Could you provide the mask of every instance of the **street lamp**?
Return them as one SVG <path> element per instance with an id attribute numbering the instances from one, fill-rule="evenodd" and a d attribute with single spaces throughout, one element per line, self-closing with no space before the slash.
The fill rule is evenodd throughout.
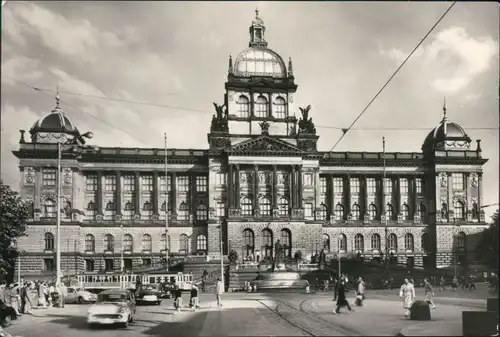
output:
<path id="1" fill-rule="evenodd" d="M 61 280 L 62 275 L 61 268 L 61 250 L 60 245 L 61 237 L 60 233 L 61 221 L 61 159 L 63 150 L 65 145 L 71 145 L 74 152 L 77 149 L 73 146 L 77 146 L 81 143 L 82 147 L 85 143 L 85 138 L 89 139 L 93 138 L 93 132 L 87 132 L 83 134 L 75 136 L 74 138 L 66 140 L 65 142 L 57 142 L 57 171 L 58 169 L 57 178 L 57 205 L 56 240 L 56 284 L 59 285 Z"/>

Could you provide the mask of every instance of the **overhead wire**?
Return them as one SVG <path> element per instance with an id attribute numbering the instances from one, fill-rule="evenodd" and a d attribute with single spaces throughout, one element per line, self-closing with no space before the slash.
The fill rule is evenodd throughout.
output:
<path id="1" fill-rule="evenodd" d="M 328 152 L 332 152 L 349 131 L 363 115 L 372 104 L 389 84 L 395 76 L 399 73 L 400 69 L 404 66 L 411 57 L 422 44 L 426 39 L 434 30 L 443 19 L 454 6 L 457 2 L 455 0 L 441 16 L 431 28 L 417 44 L 415 47 L 385 83 L 372 99 L 355 119 L 348 128 L 343 130 L 342 134 L 338 140 L 334 145 Z M 327 156 L 327 154 L 324 155 Z"/>

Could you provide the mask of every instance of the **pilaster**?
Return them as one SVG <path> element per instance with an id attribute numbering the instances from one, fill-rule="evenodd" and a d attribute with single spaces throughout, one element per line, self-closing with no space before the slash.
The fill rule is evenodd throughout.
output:
<path id="1" fill-rule="evenodd" d="M 258 195 L 259 191 L 259 180 L 258 169 L 258 165 L 254 165 L 254 169 L 253 190 L 254 213 L 254 215 L 259 216 L 260 212 L 260 208 Z"/>
<path id="2" fill-rule="evenodd" d="M 273 165 L 272 180 L 272 206 L 273 210 L 278 208 L 277 195 L 277 165 Z"/>
<path id="3" fill-rule="evenodd" d="M 454 221 L 453 220 L 451 215 L 451 211 L 454 211 L 453 202 L 453 189 L 452 174 L 451 172 L 447 172 L 447 206 L 448 210 L 447 214 L 448 218 L 448 222 Z"/>
<path id="4" fill-rule="evenodd" d="M 345 205 L 345 216 L 349 216 L 351 212 L 351 200 L 350 181 L 350 175 L 345 175 L 344 178 L 344 185 Z"/>
<path id="5" fill-rule="evenodd" d="M 400 188 L 399 177 L 392 177 L 392 198 L 392 202 L 394 209 L 394 213 L 395 219 L 398 219 L 399 215 L 401 212 L 401 205 Z"/>
<path id="6" fill-rule="evenodd" d="M 327 194 L 326 198 L 327 214 L 327 220 L 330 220 L 331 215 L 334 211 L 335 207 L 334 203 L 333 188 L 333 178 L 331 175 L 327 175 L 329 176 L 326 176 L 326 182 Z"/>
<path id="7" fill-rule="evenodd" d="M 116 189 L 115 194 L 116 192 L 115 201 L 116 215 L 121 217 L 122 213 L 122 206 L 123 208 L 122 201 L 122 179 L 120 170 L 115 172 L 116 176 Z M 140 207 L 137 203 L 136 208 Z"/>
<path id="8" fill-rule="evenodd" d="M 34 193 L 34 197 L 33 201 L 34 209 L 37 210 L 41 210 L 41 196 L 42 176 L 41 167 L 35 167 L 35 172 Z"/>
<path id="9" fill-rule="evenodd" d="M 177 181 L 176 172 L 172 172 L 170 176 L 171 176 L 171 180 L 172 206 L 172 212 L 171 217 L 172 221 L 176 221 L 177 219 L 177 192 L 176 187 Z M 168 184 L 167 186 L 167 194 L 168 192 Z M 168 213 L 168 206 L 167 208 L 167 215 Z M 167 185 L 168 183 L 168 178 L 167 180 Z"/>
<path id="10" fill-rule="evenodd" d="M 295 167 L 293 164 L 292 167 L 291 173 L 289 178 L 290 180 L 290 191 L 291 195 L 290 197 L 291 209 L 295 209 L 296 201 L 297 197 L 296 186 L 295 178 L 296 180 L 296 172 Z"/>
<path id="11" fill-rule="evenodd" d="M 233 169 L 233 164 L 229 164 L 228 171 L 228 208 L 231 209 L 234 207 L 234 202 L 235 196 L 234 198 L 235 193 L 233 183 L 234 174 Z"/>
<path id="12" fill-rule="evenodd" d="M 135 177 L 134 184 L 135 184 L 134 191 L 135 214 L 136 216 L 140 216 L 141 205 L 140 192 L 141 192 L 140 187 L 140 172 L 136 171 L 135 173 Z"/>
<path id="13" fill-rule="evenodd" d="M 103 206 L 104 208 L 103 201 L 103 179 L 104 179 L 102 171 L 97 171 L 97 179 L 98 183 L 96 197 L 97 211 L 97 215 L 103 216 Z"/>
<path id="14" fill-rule="evenodd" d="M 158 183 L 158 171 L 154 170 L 156 171 L 153 171 L 153 196 L 152 200 L 153 206 L 153 216 L 155 216 L 159 215 L 158 202 L 159 204 L 159 192 L 160 194 Z"/>
<path id="15" fill-rule="evenodd" d="M 240 208 L 240 195 L 241 191 L 240 186 L 240 166 L 238 165 L 235 166 L 236 171 L 235 178 L 235 194 L 234 192 L 235 198 L 235 203 L 234 203 L 236 208 Z"/>
<path id="16" fill-rule="evenodd" d="M 300 164 L 298 167 L 298 179 L 297 183 L 298 191 L 297 190 L 298 199 L 297 208 L 303 209 L 303 178 L 303 172 L 302 167 Z"/>
<path id="17" fill-rule="evenodd" d="M 189 175 L 189 181 L 190 185 L 189 189 L 190 207 L 190 217 L 189 215 L 190 222 L 194 222 L 196 218 L 196 206 L 197 208 L 195 194 L 196 196 L 196 176 L 194 173 Z"/>

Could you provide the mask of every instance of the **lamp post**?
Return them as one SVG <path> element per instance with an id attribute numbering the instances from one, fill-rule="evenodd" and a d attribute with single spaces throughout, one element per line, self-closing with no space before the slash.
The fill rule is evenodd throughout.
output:
<path id="1" fill-rule="evenodd" d="M 59 285 L 60 283 L 62 274 L 61 269 L 61 249 L 60 245 L 61 237 L 60 233 L 61 221 L 61 160 L 63 150 L 66 145 L 76 146 L 85 144 L 85 138 L 90 139 L 94 136 L 92 132 L 87 132 L 77 136 L 64 142 L 58 142 L 57 145 L 57 202 L 56 235 L 56 284 Z M 72 150 L 75 150 L 74 146 Z"/>
<path id="2" fill-rule="evenodd" d="M 387 205 L 385 205 L 384 209 L 384 213 L 385 247 L 385 264 L 387 276 L 389 273 L 388 274 L 389 267 L 389 245 L 388 228 L 387 209 Z M 386 148 L 385 137 L 382 138 L 383 152 L 383 171 L 382 194 L 385 195 L 386 170 Z M 385 199 L 381 202 L 385 203 Z"/>

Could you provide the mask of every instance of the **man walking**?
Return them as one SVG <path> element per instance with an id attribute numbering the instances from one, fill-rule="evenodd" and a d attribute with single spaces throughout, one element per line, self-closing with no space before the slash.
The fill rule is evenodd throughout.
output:
<path id="1" fill-rule="evenodd" d="M 352 310 L 346 298 L 346 289 L 344 280 L 342 279 L 343 280 L 339 280 L 338 292 L 337 297 L 337 306 L 335 310 L 332 312 L 335 314 L 340 314 L 340 308 L 343 307 L 347 307 L 347 308 L 350 314 Z"/>
<path id="2" fill-rule="evenodd" d="M 222 295 L 224 291 L 222 282 L 220 276 L 218 279 L 217 277 L 216 292 L 217 307 L 220 308 L 222 307 Z"/>

